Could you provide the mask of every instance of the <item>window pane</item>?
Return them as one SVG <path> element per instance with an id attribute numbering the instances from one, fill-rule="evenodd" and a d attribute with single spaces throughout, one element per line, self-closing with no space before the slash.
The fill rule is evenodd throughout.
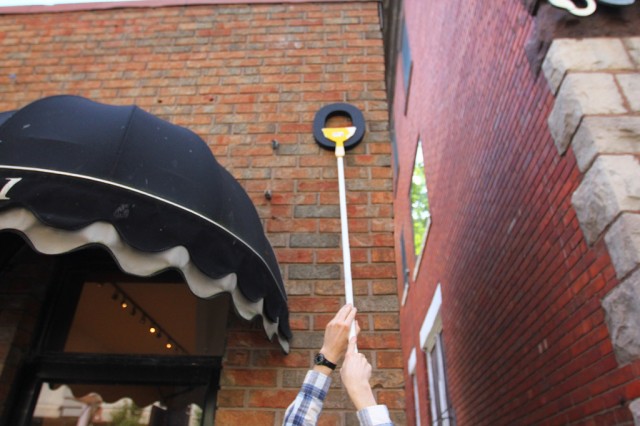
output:
<path id="1" fill-rule="evenodd" d="M 402 45 L 401 50 L 402 58 L 403 76 L 403 80 L 405 92 L 405 96 L 407 96 L 409 88 L 411 75 L 412 60 L 407 27 L 406 23 L 403 19 L 402 26 Z"/>
<path id="2" fill-rule="evenodd" d="M 224 351 L 224 343 L 229 302 L 228 298 L 223 296 L 208 300 L 199 299 L 192 293 L 186 283 L 168 283 L 84 282 L 80 297 L 64 347 L 64 352 L 80 353 L 132 354 L 181 355 L 210 355 L 221 356 Z"/>
<path id="3" fill-rule="evenodd" d="M 413 224 L 414 244 L 415 253 L 418 257 L 422 251 L 431 220 L 430 216 L 428 194 L 426 182 L 424 159 L 423 155 L 422 142 L 419 140 L 416 155 L 412 178 L 410 194 L 411 200 L 411 211 Z"/>
<path id="4" fill-rule="evenodd" d="M 43 383 L 31 422 L 31 426 L 39 426 L 136 425 L 162 425 L 166 424 L 190 426 L 200 426 L 205 396 L 205 386 L 192 387 L 164 386 L 77 384 L 72 385 Z"/>
<path id="5" fill-rule="evenodd" d="M 437 380 L 436 376 L 437 372 L 437 368 L 434 367 L 433 351 L 427 353 L 427 363 L 428 371 L 429 387 L 430 407 L 431 413 L 432 425 L 438 425 L 440 414 L 438 393 L 436 391 L 437 387 L 436 386 Z"/>
<path id="6" fill-rule="evenodd" d="M 416 426 L 421 426 L 420 409 L 420 402 L 418 382 L 417 377 L 416 375 L 412 375 L 413 386 L 414 398 L 414 406 L 416 421 Z"/>

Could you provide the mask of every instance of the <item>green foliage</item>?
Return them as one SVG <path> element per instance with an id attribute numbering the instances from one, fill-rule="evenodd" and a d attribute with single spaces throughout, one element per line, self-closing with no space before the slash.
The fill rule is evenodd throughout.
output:
<path id="1" fill-rule="evenodd" d="M 430 223 L 430 216 L 428 195 L 426 183 L 425 167 L 424 162 L 421 143 L 419 143 L 415 161 L 410 192 L 411 202 L 411 211 L 413 226 L 414 244 L 414 248 L 416 256 L 420 255 L 425 237 Z"/>
<path id="2" fill-rule="evenodd" d="M 141 410 L 135 404 L 131 403 L 126 403 L 121 409 L 115 410 L 111 413 L 112 420 L 110 424 L 112 426 L 140 426 L 139 419 L 141 414 Z"/>

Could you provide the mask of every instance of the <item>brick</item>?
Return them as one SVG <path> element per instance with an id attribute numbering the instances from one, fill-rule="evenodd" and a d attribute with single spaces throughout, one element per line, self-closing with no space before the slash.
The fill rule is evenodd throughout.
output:
<path id="1" fill-rule="evenodd" d="M 250 353 L 246 350 L 240 350 L 228 349 L 225 353 L 224 361 L 225 365 L 234 366 L 247 366 L 249 363 L 249 359 Z"/>
<path id="2" fill-rule="evenodd" d="M 373 317 L 373 323 L 374 329 L 379 330 L 394 330 L 398 328 L 399 323 L 399 319 L 397 314 L 374 314 Z"/>
<path id="3" fill-rule="evenodd" d="M 216 424 L 230 426 L 243 424 L 248 425 L 254 424 L 269 425 L 274 424 L 275 415 L 273 410 L 267 411 L 237 410 L 226 409 L 221 407 L 216 412 Z"/>
<path id="4" fill-rule="evenodd" d="M 405 404 L 404 403 L 404 399 L 403 392 L 399 391 L 395 391 L 379 390 L 377 393 L 377 401 L 381 404 L 385 404 L 391 409 L 403 409 Z"/>
<path id="5" fill-rule="evenodd" d="M 286 408 L 295 398 L 298 391 L 280 390 L 254 390 L 249 393 L 249 407 L 270 408 Z"/>
<path id="6" fill-rule="evenodd" d="M 325 248 L 338 247 L 340 240 L 340 235 L 322 234 L 292 234 L 291 237 L 290 245 L 292 248 L 301 247 L 312 247 Z"/>
<path id="7" fill-rule="evenodd" d="M 221 379 L 221 385 L 228 386 L 275 386 L 276 382 L 277 374 L 276 370 L 252 369 L 230 369 L 228 368 L 223 370 L 223 373 Z"/>
<path id="8" fill-rule="evenodd" d="M 357 305 L 359 312 L 397 312 L 398 308 L 398 302 L 397 297 L 395 294 L 391 296 L 376 296 L 364 298 L 358 298 Z"/>
<path id="9" fill-rule="evenodd" d="M 287 355 L 283 354 L 282 351 L 254 351 L 252 365 L 260 367 L 283 367 L 306 368 L 310 366 L 310 362 L 309 353 L 303 352 L 293 352 Z"/>
<path id="10" fill-rule="evenodd" d="M 245 394 L 245 390 L 239 390 L 223 389 L 218 392 L 217 397 L 217 402 L 219 406 L 224 407 L 244 407 Z"/>
<path id="11" fill-rule="evenodd" d="M 290 356 L 281 355 L 276 343 L 268 341 L 258 322 L 248 322 L 231 315 L 215 424 L 280 424 L 286 401 L 301 384 L 312 352 L 321 344 L 322 332 L 311 329 L 332 315 L 344 303 L 335 157 L 319 148 L 312 140 L 312 122 L 315 112 L 327 102 L 350 100 L 366 113 L 368 129 L 366 142 L 348 158 L 349 200 L 354 217 L 351 227 L 356 234 L 351 257 L 364 272 L 365 265 L 378 264 L 371 272 L 378 275 L 393 261 L 389 248 L 393 242 L 390 155 L 385 87 L 381 77 L 384 71 L 378 10 L 375 3 L 330 2 L 326 4 L 192 5 L 176 8 L 117 9 L 55 14 L 0 15 L 0 39 L 4 39 L 2 68 L 5 76 L 15 73 L 15 78 L 0 86 L 0 109 L 12 110 L 42 96 L 72 91 L 109 104 L 136 104 L 170 121 L 190 128 L 203 137 L 220 163 L 238 178 L 257 208 L 283 272 L 291 310 L 290 324 L 295 333 Z M 353 409 L 343 392 L 333 392 L 333 408 L 327 408 L 320 424 L 342 424 Z M 368 279 L 354 280 L 355 293 L 364 297 L 374 294 L 391 296 L 388 276 L 374 284 Z M 384 319 L 373 311 L 365 315 L 365 330 L 398 331 L 399 318 Z M 401 367 L 387 368 L 394 383 Z M 271 149 L 272 138 L 281 143 L 277 150 Z M 266 189 L 272 190 L 272 200 L 263 198 Z M 33 317 L 22 326 L 35 325 Z M 20 330 L 18 340 L 28 336 Z"/>
<path id="12" fill-rule="evenodd" d="M 279 262 L 284 263 L 311 263 L 313 260 L 313 252 L 297 249 L 281 249 L 276 252 L 276 256 Z"/>
<path id="13" fill-rule="evenodd" d="M 290 326 L 292 330 L 309 330 L 310 326 L 310 321 L 308 315 L 299 315 L 292 314 L 290 317 Z"/>
<path id="14" fill-rule="evenodd" d="M 323 218 L 330 217 L 334 218 L 340 216 L 339 206 L 328 206 L 296 206 L 294 209 L 294 217 L 310 217 Z"/>
<path id="15" fill-rule="evenodd" d="M 374 334 L 368 333 L 360 333 L 358 340 L 358 347 L 363 349 L 396 349 L 400 347 L 399 336 L 395 333 L 386 333 L 378 332 Z"/>
<path id="16" fill-rule="evenodd" d="M 290 298 L 289 305 L 291 312 L 304 312 L 325 313 L 330 312 L 335 314 L 340 308 L 342 306 L 338 299 L 333 297 L 329 298 L 295 297 L 297 298 Z"/>
<path id="17" fill-rule="evenodd" d="M 395 368 L 403 368 L 403 360 L 401 352 L 391 352 L 381 351 L 376 354 L 376 367 L 380 369 Z"/>

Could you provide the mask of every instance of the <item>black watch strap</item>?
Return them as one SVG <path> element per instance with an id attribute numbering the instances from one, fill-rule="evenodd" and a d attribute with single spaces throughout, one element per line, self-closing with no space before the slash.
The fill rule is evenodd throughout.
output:
<path id="1" fill-rule="evenodd" d="M 317 353 L 314 357 L 314 364 L 316 365 L 320 365 L 325 366 L 331 369 L 331 370 L 335 370 L 336 366 L 337 365 L 333 363 L 329 361 L 328 361 L 322 353 Z"/>

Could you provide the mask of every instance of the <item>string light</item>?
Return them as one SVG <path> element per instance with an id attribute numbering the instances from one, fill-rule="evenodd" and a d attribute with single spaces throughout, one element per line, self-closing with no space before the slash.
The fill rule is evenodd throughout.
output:
<path id="1" fill-rule="evenodd" d="M 129 313 L 132 317 L 136 317 L 139 312 L 140 316 L 139 323 L 145 325 L 148 319 L 151 324 L 148 329 L 149 333 L 160 339 L 164 336 L 166 338 L 166 342 L 164 346 L 167 350 L 173 350 L 174 352 L 188 354 L 187 350 L 176 342 L 167 332 L 157 325 L 157 323 L 139 306 L 115 283 L 111 283 L 115 289 L 115 291 L 110 298 L 116 302 L 120 301 L 119 304 L 122 310 L 126 310 L 128 307 L 132 307 Z"/>

